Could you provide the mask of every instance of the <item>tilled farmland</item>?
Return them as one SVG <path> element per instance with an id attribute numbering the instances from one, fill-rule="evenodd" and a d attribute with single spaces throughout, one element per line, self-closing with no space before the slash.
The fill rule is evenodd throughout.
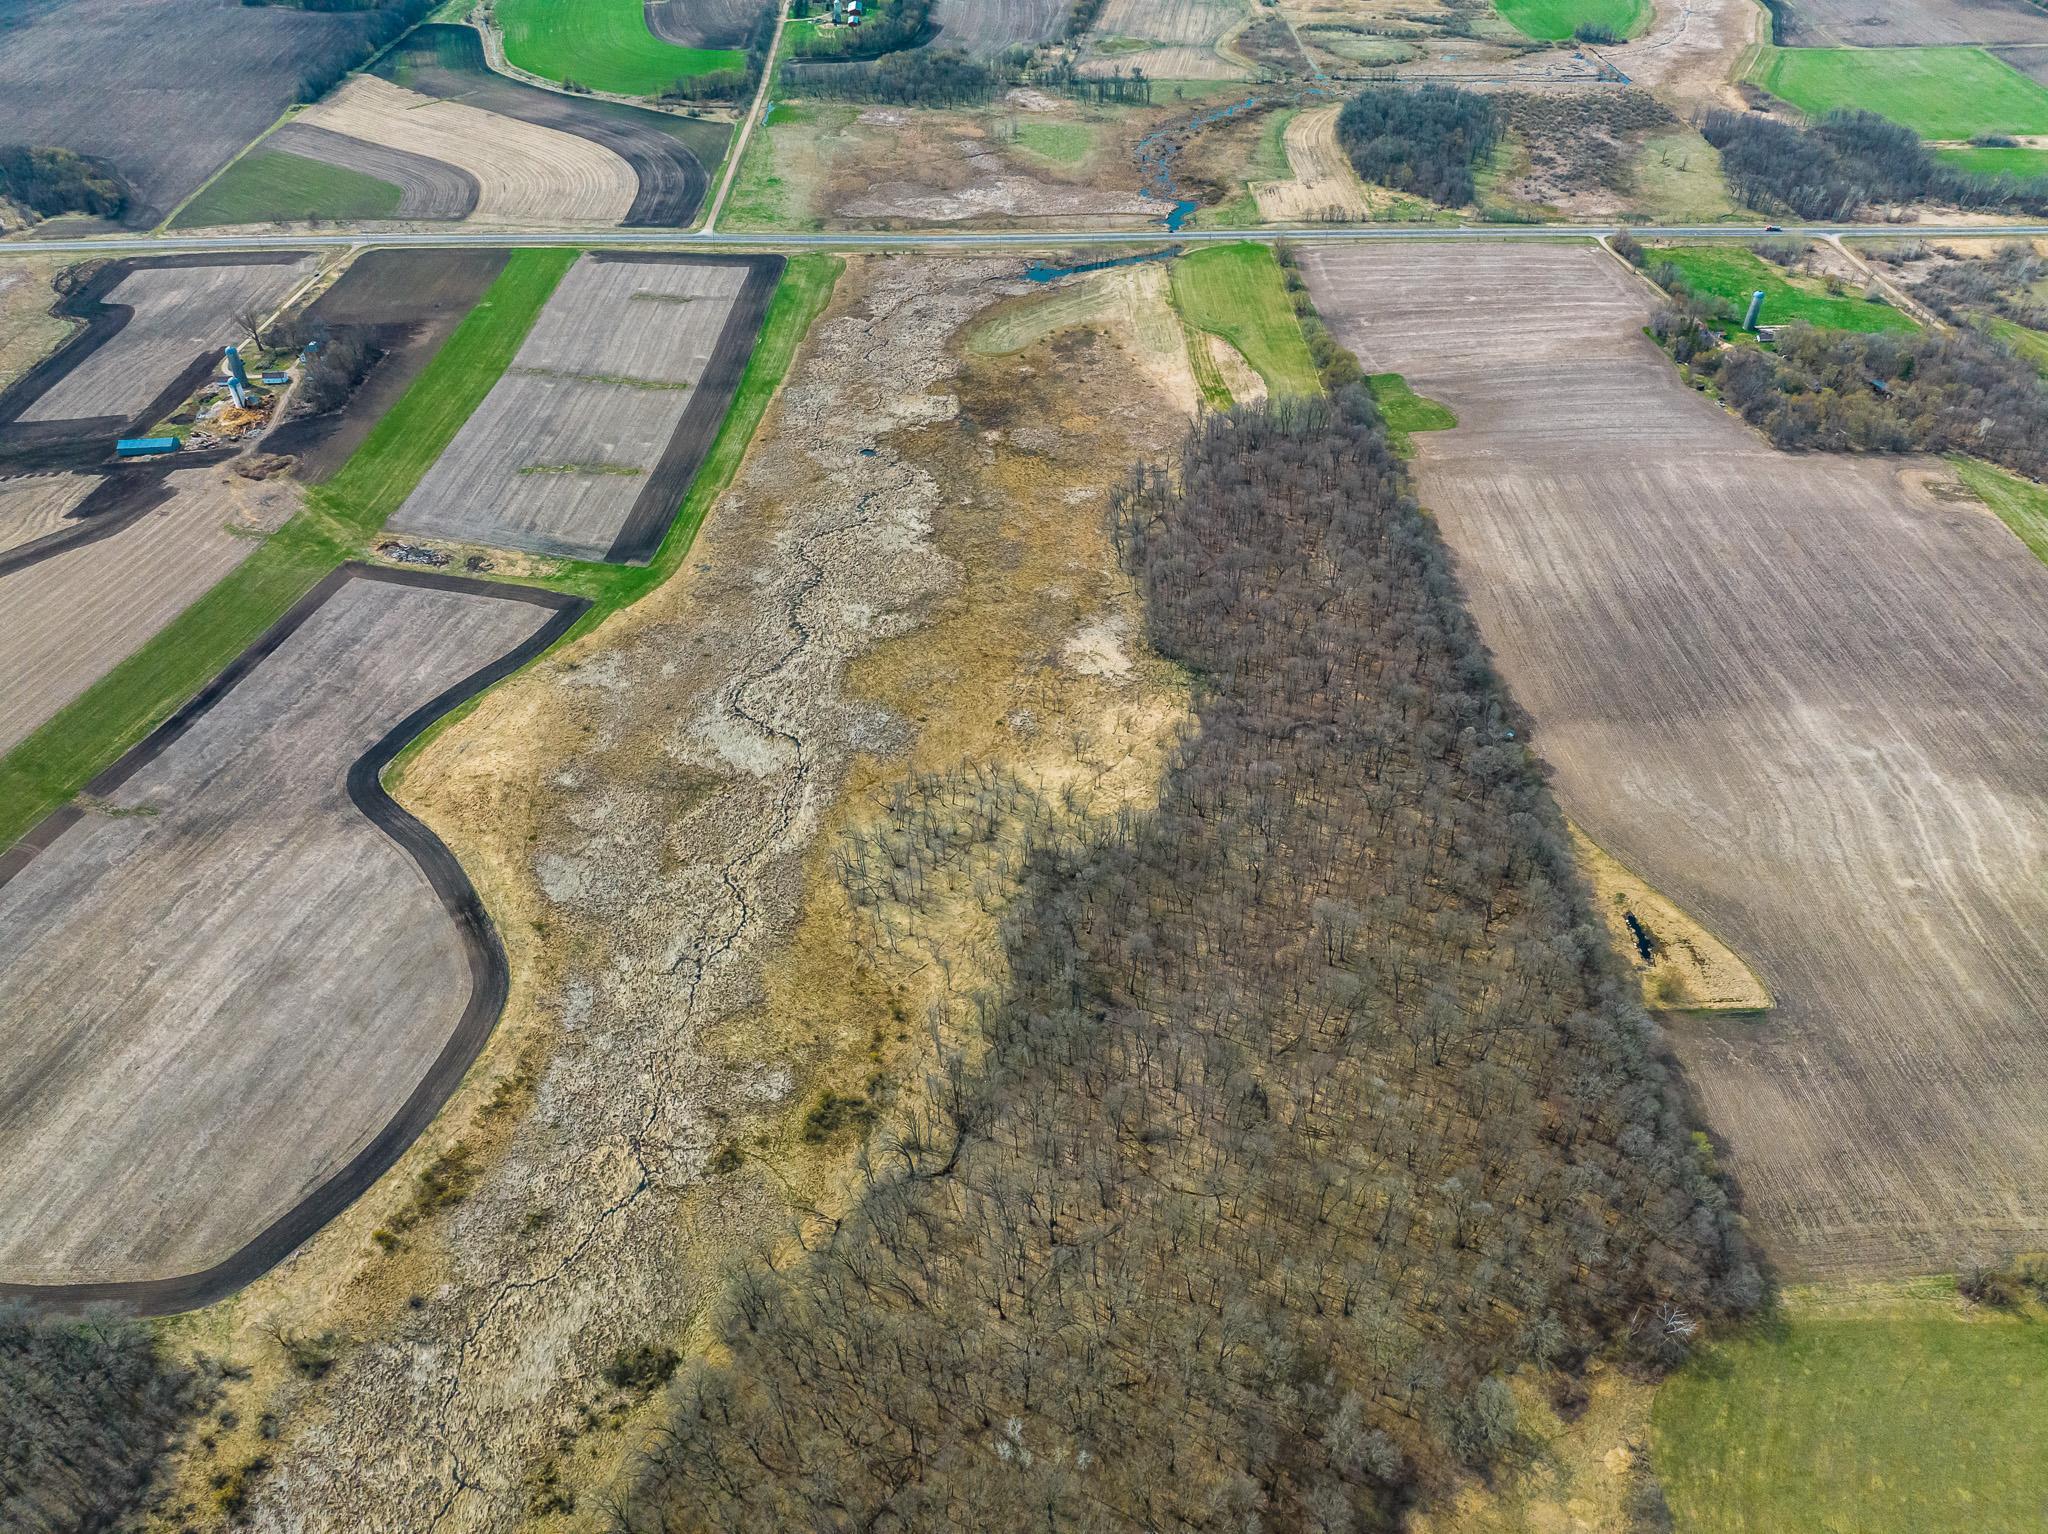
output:
<path id="1" fill-rule="evenodd" d="M 155 1307 L 149 1284 L 228 1265 L 213 1292 L 248 1280 L 306 1236 L 290 1216 L 311 1194 L 318 1226 L 386 1166 L 439 1105 L 496 1019 L 504 972 L 476 899 L 446 851 L 377 788 L 376 770 L 431 717 L 573 619 L 575 602 L 523 591 L 344 569 L 298 607 L 215 686 L 94 784 L 84 812 L 61 811 L 0 869 L 0 1008 L 17 1023 L 0 1075 L 0 1208 L 0 1280 L 9 1285 L 143 1284 L 127 1297 Z"/>
<path id="2" fill-rule="evenodd" d="M 476 180 L 479 190 L 472 217 L 479 221 L 540 226 L 558 222 L 610 226 L 622 222 L 632 206 L 640 185 L 633 169 L 623 158 L 591 140 L 497 115 L 459 102 L 434 100 L 368 74 L 352 77 L 297 120 L 340 135 L 445 163 Z"/>
<path id="3" fill-rule="evenodd" d="M 725 123 L 542 89 L 509 78 L 486 67 L 480 36 L 469 26 L 426 25 L 418 28 L 377 63 L 378 75 L 413 92 L 482 110 L 505 119 L 578 137 L 625 160 L 635 176 L 635 191 L 619 222 L 628 227 L 673 227 L 689 224 L 705 198 L 710 172 L 722 160 L 731 130 Z"/>
<path id="4" fill-rule="evenodd" d="M 774 259 L 624 259 L 585 255 L 563 279 L 506 372 L 389 524 L 395 531 L 594 560 L 644 558 L 653 551 L 718 427 L 742 372 L 780 265 Z"/>
<path id="5" fill-rule="evenodd" d="M 648 30 L 657 38 L 681 47 L 704 49 L 738 49 L 746 46 L 756 19 L 764 9 L 763 0 L 645 0 L 644 13 Z"/>
<path id="6" fill-rule="evenodd" d="M 145 226 L 163 217 L 268 126 L 296 99 L 301 76 L 329 78 L 367 50 L 372 20 L 364 13 L 330 13 L 279 6 L 246 6 L 235 0 L 61 0 L 17 8 L 0 50 L 0 142 L 58 145 L 113 161 L 135 188 L 127 222 Z"/>
<path id="7" fill-rule="evenodd" d="M 1251 14 L 1241 0 L 1108 0 L 1089 35 L 1091 43 L 1116 42 L 1116 51 L 1090 50 L 1088 73 L 1139 67 L 1156 79 L 1224 79 L 1244 77 L 1246 70 L 1217 51 L 1217 45 L 1247 20 Z M 1126 46 L 1136 41 L 1151 45 L 1142 49 Z"/>
<path id="8" fill-rule="evenodd" d="M 1807 47 L 1887 47 L 1983 44 L 2048 43 L 2048 15 L 2025 0 L 1894 0 L 1880 7 L 1865 0 L 1790 0 L 1784 5 L 1783 40 L 1787 45 Z"/>
<path id="9" fill-rule="evenodd" d="M 89 475 L 53 473 L 0 480 L 0 553 L 16 549 L 62 530 L 66 519 L 95 488 L 97 481 Z"/>
<path id="10" fill-rule="evenodd" d="M 0 574 L 0 712 L 0 754 L 10 749 L 129 655 L 254 551 L 261 533 L 279 526 L 299 503 L 296 490 L 283 484 L 255 485 L 210 468 L 175 470 L 164 478 L 162 490 L 141 492 L 155 501 L 138 515 L 106 514 L 121 524 L 109 535 L 63 548 Z M 0 481 L 0 486 L 39 482 Z"/>
<path id="11" fill-rule="evenodd" d="M 935 45 L 979 55 L 996 55 L 1014 47 L 1034 47 L 1058 36 L 1069 7 L 1065 0 L 937 0 L 932 13 L 939 29 Z"/>
<path id="12" fill-rule="evenodd" d="M 114 268 L 118 278 L 101 296 L 107 314 L 9 392 L 27 399 L 12 419 L 26 423 L 101 420 L 120 424 L 144 415 L 170 391 L 182 394 L 218 360 L 223 341 L 243 338 L 236 315 L 266 316 L 314 272 L 311 256 L 146 259 Z"/>
<path id="13" fill-rule="evenodd" d="M 1755 1232 L 1790 1275 L 1943 1270 L 2048 1241 L 2048 1031 L 2037 980 L 2048 967 L 2048 774 L 2037 747 L 2048 704 L 2048 572 L 1986 509 L 1959 499 L 1938 461 L 1779 454 L 1694 391 L 1639 332 L 1654 298 L 1621 264 L 1585 247 L 1310 250 L 1303 261 L 1323 315 L 1370 371 L 1395 371 L 1457 412 L 1461 427 L 1420 438 L 1419 488 L 1460 558 L 1482 628 L 1528 707 L 1568 812 L 1599 843 L 1728 942 L 1758 970 L 1778 1003 L 1764 1019 L 1681 1020 L 1671 1031 L 1713 1131 L 1724 1136 Z"/>
<path id="14" fill-rule="evenodd" d="M 399 219 L 459 220 L 470 216 L 476 209 L 481 189 L 476 175 L 444 161 L 337 133 L 303 121 L 285 123 L 263 146 L 371 176 L 399 187 L 401 196 L 395 213 Z"/>

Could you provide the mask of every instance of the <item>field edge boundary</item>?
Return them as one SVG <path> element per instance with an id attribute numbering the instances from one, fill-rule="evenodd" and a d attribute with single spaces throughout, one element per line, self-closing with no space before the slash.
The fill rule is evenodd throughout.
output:
<path id="1" fill-rule="evenodd" d="M 392 1118 L 349 1161 L 226 1258 L 204 1270 L 165 1278 L 37 1284 L 0 1281 L 0 1301 L 20 1301 L 60 1311 L 107 1303 L 141 1315 L 163 1315 L 203 1308 L 240 1290 L 267 1272 L 337 1217 L 389 1170 L 436 1117 L 494 1030 L 509 992 L 510 970 L 501 940 L 478 892 L 447 845 L 384 790 L 382 771 L 422 730 L 545 652 L 571 630 L 590 604 L 584 597 L 531 587 L 416 570 L 395 570 L 352 561 L 333 570 L 178 711 L 87 784 L 82 794 L 95 797 L 111 792 L 183 735 L 347 584 L 358 579 L 519 601 L 554 610 L 551 617 L 520 643 L 448 687 L 390 728 L 348 766 L 347 794 L 359 810 L 414 860 L 448 913 L 469 960 L 471 989 L 462 1014 L 436 1059 Z M 85 814 L 75 801 L 55 810 L 0 857 L 0 887 L 12 880 Z"/>

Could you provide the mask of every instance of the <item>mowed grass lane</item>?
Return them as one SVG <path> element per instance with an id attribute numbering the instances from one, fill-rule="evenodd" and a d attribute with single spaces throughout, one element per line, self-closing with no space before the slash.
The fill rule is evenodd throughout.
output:
<path id="1" fill-rule="evenodd" d="M 1967 1310 L 1941 1281 L 1923 1281 L 1905 1293 L 1868 1298 L 1818 1291 L 1788 1295 L 1781 1318 L 1704 1349 L 1699 1358 L 1660 1387 L 1653 1408 L 1653 1463 L 1684 1534 L 1930 1534 L 1937 1530 L 2025 1534 L 2048 1526 L 2048 1355 L 2048 1317 Z"/>
<path id="2" fill-rule="evenodd" d="M 203 228 L 261 222 L 306 220 L 322 217 L 344 220 L 388 219 L 396 216 L 403 193 L 400 187 L 372 175 L 281 151 L 265 150 L 244 155 L 190 201 L 173 220 L 173 227 Z"/>
<path id="3" fill-rule="evenodd" d="M 1389 440 L 1398 456 L 1408 458 L 1414 457 L 1413 433 L 1448 430 L 1458 425 L 1456 414 L 1446 405 L 1415 393 L 1400 373 L 1379 373 L 1368 376 L 1367 383 L 1386 427 Z"/>
<path id="4" fill-rule="evenodd" d="M 506 58 L 516 67 L 554 82 L 573 81 L 592 90 L 632 96 L 655 95 L 683 79 L 745 66 L 745 53 L 739 50 L 685 48 L 663 41 L 647 30 L 642 0 L 499 0 L 496 16 L 503 29 Z"/>
<path id="5" fill-rule="evenodd" d="M 358 554 L 445 446 L 506 367 L 576 251 L 517 251 L 483 298 L 333 480 L 308 492 L 306 506 L 232 573 L 0 761 L 0 847 L 8 846 L 196 693 L 329 571 Z"/>
<path id="6" fill-rule="evenodd" d="M 1865 333 L 1915 330 L 1919 326 L 1910 316 L 1882 301 L 1874 301 L 1852 291 L 1830 295 L 1821 284 L 1804 278 L 1793 279 L 1783 270 L 1745 249 L 1716 246 L 1654 248 L 1646 252 L 1646 265 L 1653 274 L 1667 264 L 1677 269 L 1686 286 L 1699 296 L 1719 302 L 1725 315 L 1738 324 L 1745 315 L 1753 291 L 1765 292 L 1761 324 L 1776 325 L 1802 320 L 1818 328 Z"/>
<path id="7" fill-rule="evenodd" d="M 2048 564 L 2048 488 L 2021 478 L 1980 460 L 1961 457 L 1952 460 L 1961 481 L 1988 506 L 2039 559 Z"/>
<path id="8" fill-rule="evenodd" d="M 1968 146 L 1944 148 L 1934 151 L 1938 160 L 1970 173 L 1988 177 L 2018 180 L 2030 180 L 2048 176 L 2048 150 L 2023 147 Z"/>
<path id="9" fill-rule="evenodd" d="M 1496 0 L 1496 6 L 1501 15 L 1527 36 L 1539 40 L 1555 41 L 1571 38 L 1580 26 L 1603 26 L 1622 38 L 1634 36 L 1648 25 L 1654 11 L 1649 0 Z"/>
<path id="10" fill-rule="evenodd" d="M 1321 393 L 1317 372 L 1292 308 L 1278 261 L 1269 246 L 1240 243 L 1204 249 L 1174 261 L 1170 269 L 1172 299 L 1187 326 L 1225 339 L 1243 355 L 1274 396 L 1307 396 Z M 1201 377 L 1200 347 L 1192 347 Z M 1216 387 L 1204 379 L 1205 393 Z"/>
<path id="11" fill-rule="evenodd" d="M 1751 81 L 1814 117 L 1842 108 L 1872 111 L 1931 140 L 1963 140 L 1982 134 L 2048 134 L 2048 90 L 1982 49 L 1967 47 L 1856 49 L 1780 48 L 1765 46 L 1748 74 Z"/>

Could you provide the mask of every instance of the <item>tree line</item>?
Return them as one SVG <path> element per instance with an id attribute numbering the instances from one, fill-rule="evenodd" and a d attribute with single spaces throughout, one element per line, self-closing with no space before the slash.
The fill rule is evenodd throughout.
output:
<path id="1" fill-rule="evenodd" d="M 1707 112 L 1700 125 L 1704 138 L 1721 153 L 1724 177 L 1739 201 L 1758 208 L 1782 208 L 1803 219 L 1845 219 L 1872 205 L 1935 201 L 1968 208 L 2016 208 L 2032 213 L 2048 212 L 2048 179 L 1987 178 L 1939 162 L 1916 133 L 1867 111 L 1834 111 L 1806 128 L 1768 116 L 1716 108 Z"/>
<path id="2" fill-rule="evenodd" d="M 1353 386 L 1330 398 L 1234 410 L 1193 426 L 1175 463 L 1140 469 L 1115 500 L 1116 537 L 1142 594 L 1151 642 L 1193 677 L 1196 718 L 1149 815 L 1124 814 L 1086 839 L 1047 837 L 1028 857 L 1024 896 L 1003 917 L 1011 988 L 977 998 L 970 1038 L 946 1037 L 927 1084 L 866 1147 L 855 1204 L 782 1262 L 762 1253 L 737 1272 L 717 1324 L 719 1359 L 690 1364 L 671 1387 L 668 1418 L 618 1525 L 637 1534 L 706 1530 L 1385 1528 L 1403 1505 L 1492 1460 L 1515 1431 L 1511 1371 L 1567 1372 L 1618 1337 L 1648 1362 L 1675 1359 L 1701 1316 L 1754 1303 L 1759 1285 L 1721 1187 L 1688 1136 L 1645 1017 L 1581 885 L 1527 730 L 1480 643 L 1433 525 L 1409 496 L 1367 393 Z M 1007 824 L 996 774 L 920 782 L 896 797 L 896 819 L 841 860 L 856 902 L 912 901 Z"/>
<path id="3" fill-rule="evenodd" d="M 145 1324 L 103 1315 L 77 1321 L 41 1319 L 21 1305 L 0 1305 L 0 1526 L 15 1534 L 96 1534 L 122 1527 L 148 1501 L 163 1463 L 183 1429 L 217 1397 L 218 1379 L 209 1369 L 183 1367 L 168 1359 Z"/>
<path id="4" fill-rule="evenodd" d="M 1872 452 L 1969 453 L 2035 479 L 2048 479 L 2048 397 L 2037 369 L 1966 327 L 1947 334 L 1923 332 L 1864 335 L 1794 324 L 1777 333 L 1774 351 L 1752 346 L 1715 346 L 1703 338 L 1698 316 L 1674 307 L 1654 316 L 1651 331 L 1697 374 L 1715 380 L 1722 399 L 1782 448 Z"/>
<path id="5" fill-rule="evenodd" d="M 1472 203 L 1476 194 L 1474 171 L 1500 141 L 1504 124 L 1499 108 L 1489 97 L 1447 86 L 1427 85 L 1415 90 L 1393 87 L 1372 87 L 1348 99 L 1338 115 L 1337 130 L 1340 143 L 1361 179 L 1454 207 Z"/>

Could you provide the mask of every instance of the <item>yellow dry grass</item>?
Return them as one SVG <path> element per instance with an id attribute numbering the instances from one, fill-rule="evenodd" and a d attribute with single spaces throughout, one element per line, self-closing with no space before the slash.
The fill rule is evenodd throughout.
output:
<path id="1" fill-rule="evenodd" d="M 1384 188 L 1370 187 L 1357 176 L 1339 142 L 1336 129 L 1339 105 L 1302 110 L 1289 122 L 1283 139 L 1293 179 L 1258 183 L 1252 187 L 1263 220 L 1270 223 L 1365 221 L 1393 205 L 1398 195 Z"/>
<path id="2" fill-rule="evenodd" d="M 1641 981 L 1646 1005 L 1662 1009 L 1697 1011 L 1759 1011 L 1773 1005 L 1767 986 L 1732 949 L 1572 825 L 1571 833 L 1580 868 L 1594 889 L 1595 900 L 1608 926 L 1617 951 L 1629 959 Z M 1654 959 L 1647 963 L 1640 958 L 1636 936 L 1626 921 L 1631 914 L 1652 936 L 1657 947 Z"/>
<path id="3" fill-rule="evenodd" d="M 68 336 L 74 324 L 49 312 L 56 299 L 51 283 L 56 273 L 70 261 L 60 257 L 29 257 L 0 266 L 0 389 L 9 386 Z"/>
<path id="4" fill-rule="evenodd" d="M 1001 306 L 968 332 L 967 347 L 971 353 L 988 357 L 1013 354 L 1061 332 L 1074 329 L 1112 332 L 1145 374 L 1183 413 L 1194 415 L 1200 398 L 1186 349 L 1182 325 L 1171 303 L 1166 265 L 1150 263 L 1113 269 L 1056 284 L 1042 294 L 1027 295 Z"/>

